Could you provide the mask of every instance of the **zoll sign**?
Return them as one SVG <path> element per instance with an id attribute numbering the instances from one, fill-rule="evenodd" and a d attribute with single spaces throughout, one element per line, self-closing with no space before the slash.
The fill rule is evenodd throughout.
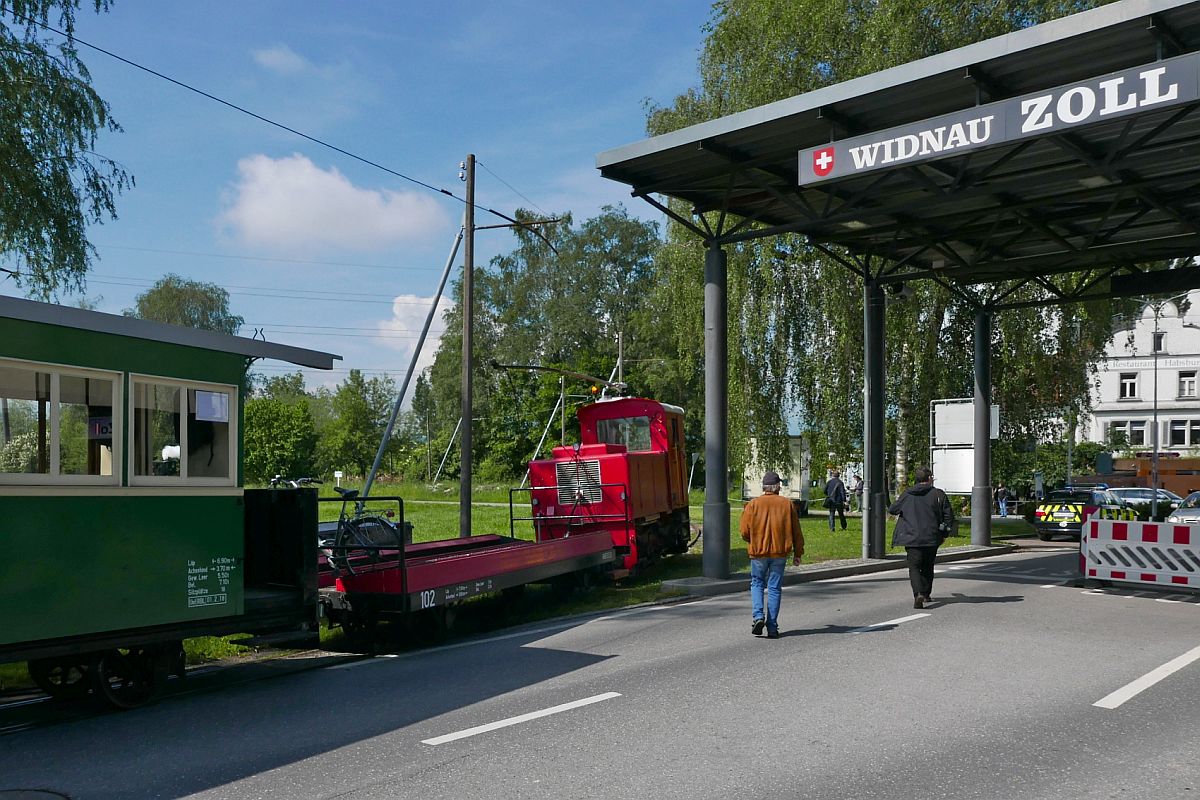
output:
<path id="1" fill-rule="evenodd" d="M 799 183 L 803 185 L 928 161 L 1074 127 L 1196 101 L 1200 96 L 1200 53 L 1193 53 L 1042 92 L 992 103 L 919 122 L 799 151 Z"/>

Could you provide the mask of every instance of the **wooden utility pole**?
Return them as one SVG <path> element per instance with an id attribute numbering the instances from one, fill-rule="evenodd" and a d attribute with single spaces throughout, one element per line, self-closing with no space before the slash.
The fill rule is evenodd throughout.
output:
<path id="1" fill-rule="evenodd" d="M 462 353 L 462 390 L 460 455 L 460 538 L 471 537 L 472 447 L 473 397 L 473 346 L 472 339 L 473 317 L 473 265 L 475 222 L 474 216 L 475 194 L 475 154 L 468 154 L 464 163 L 464 177 L 466 184 L 466 203 L 464 227 L 465 238 L 462 289 L 463 346 Z"/>

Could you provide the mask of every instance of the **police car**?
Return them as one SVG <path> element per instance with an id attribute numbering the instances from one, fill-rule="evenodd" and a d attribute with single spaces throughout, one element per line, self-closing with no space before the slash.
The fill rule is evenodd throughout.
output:
<path id="1" fill-rule="evenodd" d="M 1036 507 L 1034 515 L 1034 527 L 1040 540 L 1049 541 L 1054 535 L 1069 535 L 1077 539 L 1080 537 L 1084 521 L 1095 516 L 1104 519 L 1133 520 L 1137 518 L 1136 512 L 1105 487 L 1070 487 L 1052 492 Z"/>

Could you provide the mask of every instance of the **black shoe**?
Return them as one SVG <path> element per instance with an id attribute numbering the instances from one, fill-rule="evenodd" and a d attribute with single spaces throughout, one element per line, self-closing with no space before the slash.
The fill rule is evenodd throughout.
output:
<path id="1" fill-rule="evenodd" d="M 922 609 L 924 605 L 924 597 L 919 595 L 914 597 L 913 608 L 916 609 Z"/>
<path id="2" fill-rule="evenodd" d="M 780 634 L 778 630 L 768 631 L 766 638 L 771 639 L 780 639 Z"/>
<path id="3" fill-rule="evenodd" d="M 929 595 L 927 594 L 928 595 L 924 595 L 924 601 L 925 603 L 929 603 L 933 602 L 933 598 Z"/>
<path id="4" fill-rule="evenodd" d="M 755 619 L 752 624 L 752 634 L 756 636 L 761 636 L 765 626 L 765 619 Z"/>

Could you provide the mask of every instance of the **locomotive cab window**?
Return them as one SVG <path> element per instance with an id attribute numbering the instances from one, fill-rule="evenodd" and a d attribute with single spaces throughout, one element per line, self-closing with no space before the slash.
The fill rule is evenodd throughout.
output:
<path id="1" fill-rule="evenodd" d="M 119 406 L 119 381 L 116 375 L 54 366 L 2 361 L 0 365 L 0 481 L 11 483 L 115 483 L 119 476 L 113 409 Z"/>
<path id="2" fill-rule="evenodd" d="M 597 420 L 597 440 L 602 443 L 625 445 L 628 451 L 632 452 L 643 451 L 650 451 L 652 447 L 649 417 L 644 416 Z"/>
<path id="3" fill-rule="evenodd" d="M 231 485 L 237 476 L 234 458 L 236 454 L 236 388 L 229 386 L 201 386 L 166 380 L 134 379 L 132 413 L 134 479 L 136 483 L 184 482 L 205 485 Z"/>

